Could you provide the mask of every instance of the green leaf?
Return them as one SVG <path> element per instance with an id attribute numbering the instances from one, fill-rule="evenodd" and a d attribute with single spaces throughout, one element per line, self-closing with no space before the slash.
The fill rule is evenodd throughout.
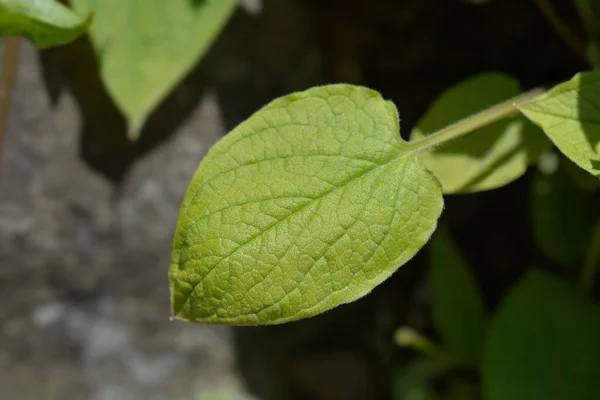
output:
<path id="1" fill-rule="evenodd" d="M 445 351 L 452 357 L 458 360 L 478 365 L 481 360 L 483 343 L 487 323 L 486 318 L 487 313 L 481 292 L 462 255 L 447 233 L 443 230 L 438 229 L 429 246 L 431 261 L 430 279 L 433 299 L 432 310 L 434 323 L 441 336 Z"/>
<path id="2" fill-rule="evenodd" d="M 113 99 L 129 121 L 131 139 L 136 139 L 148 115 L 206 52 L 231 15 L 237 3 L 237 0 L 180 0 L 176 1 L 154 0 L 72 0 L 75 9 L 83 13 L 95 12 L 95 21 L 90 30 L 91 39 L 100 58 L 102 79 Z"/>
<path id="3" fill-rule="evenodd" d="M 480 129 L 440 147 L 422 154 L 420 159 L 441 181 L 445 193 L 467 193 L 493 189 L 507 184 L 523 175 L 529 163 L 535 162 L 540 155 L 549 149 L 550 143 L 538 129 L 530 125 L 524 118 L 518 116 L 505 119 Z M 470 78 L 451 87 L 435 101 L 430 109 L 418 123 L 411 135 L 412 140 L 422 138 L 428 133 L 432 133 L 454 122 L 519 94 L 519 86 L 516 80 L 506 75 L 495 73 L 484 73 Z"/>
<path id="4" fill-rule="evenodd" d="M 173 312 L 177 318 L 193 321 L 247 325 L 279 323 L 312 316 L 364 296 L 406 262 L 426 243 L 434 230 L 443 205 L 441 189 L 438 180 L 416 161 L 418 151 L 400 139 L 397 109 L 373 90 L 349 85 L 330 85 L 292 94 L 273 101 L 240 125 L 211 149 L 196 171 L 183 202 L 176 230 L 170 275 Z"/>
<path id="5" fill-rule="evenodd" d="M 455 365 L 450 361 L 439 358 L 429 357 L 423 357 L 412 361 L 395 375 L 394 384 L 394 398 L 398 400 L 467 400 L 480 398 L 479 389 L 476 384 L 459 373 L 453 374 L 451 373 L 461 366 Z"/>
<path id="6" fill-rule="evenodd" d="M 521 110 L 529 119 L 542 128 L 558 149 L 579 166 L 593 175 L 600 176 L 600 70 L 577 74 L 574 78 L 555 87 L 532 102 L 521 106 Z"/>
<path id="7" fill-rule="evenodd" d="M 560 264 L 569 265 L 578 259 L 582 254 L 588 241 L 593 228 L 593 221 L 590 217 L 594 206 L 590 197 L 571 182 L 563 168 L 558 170 L 554 175 L 547 176 L 537 173 L 531 184 L 530 206 L 531 224 L 534 240 L 547 257 Z"/>
<path id="8" fill-rule="evenodd" d="M 86 19 L 80 17 L 72 12 L 66 7 L 54 0 L 0 0 L 0 37 L 15 35 L 24 36 L 36 46 L 41 48 L 62 45 L 72 41 L 85 32 L 91 21 L 91 15 Z"/>
<path id="9" fill-rule="evenodd" d="M 510 293 L 493 321 L 485 347 L 483 375 L 486 400 L 594 400 L 600 397 L 600 314 L 600 308 L 562 282 L 538 272 L 532 272 L 525 276 Z"/>
<path id="10" fill-rule="evenodd" d="M 434 389 L 434 381 L 445 374 L 452 369 L 454 365 L 450 361 L 429 357 L 423 357 L 412 361 L 403 369 L 396 374 L 394 381 L 394 398 L 398 400 L 412 399 L 425 400 L 442 400 L 442 397 Z"/>

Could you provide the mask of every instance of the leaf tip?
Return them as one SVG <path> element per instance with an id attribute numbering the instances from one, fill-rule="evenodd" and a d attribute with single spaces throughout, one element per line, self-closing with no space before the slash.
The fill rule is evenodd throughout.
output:
<path id="1" fill-rule="evenodd" d="M 130 119 L 127 126 L 127 136 L 128 140 L 132 142 L 136 142 L 140 137 L 146 121 L 145 116 L 140 118 Z"/>

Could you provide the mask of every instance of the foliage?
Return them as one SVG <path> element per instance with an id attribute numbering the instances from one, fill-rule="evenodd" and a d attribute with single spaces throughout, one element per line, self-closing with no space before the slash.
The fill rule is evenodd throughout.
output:
<path id="1" fill-rule="evenodd" d="M 537 161 L 540 155 L 549 149 L 550 142 L 522 116 L 507 118 L 479 129 L 471 135 L 465 136 L 438 148 L 423 153 L 420 159 L 439 179 L 446 194 L 475 192 L 501 187 L 522 176 L 525 172 L 529 163 Z M 412 140 L 416 140 L 445 127 L 455 121 L 517 95 L 520 91 L 518 83 L 515 79 L 504 74 L 494 73 L 485 73 L 473 77 L 450 88 L 434 102 L 430 109 L 418 123 L 411 135 Z"/>
<path id="2" fill-rule="evenodd" d="M 440 334 L 445 353 L 450 354 L 451 358 L 475 365 L 479 365 L 482 358 L 482 347 L 487 325 L 487 312 L 481 292 L 470 272 L 467 263 L 447 233 L 443 230 L 438 230 L 432 240 L 430 248 L 431 267 L 430 276 L 432 295 L 432 317 L 436 327 Z"/>
<path id="3" fill-rule="evenodd" d="M 396 332 L 397 343 L 422 353 L 400 371 L 394 387 L 398 398 L 446 399 L 594 399 L 600 397 L 600 309 L 593 296 L 600 260 L 600 217 L 593 194 L 600 188 L 600 73 L 600 69 L 580 73 L 547 91 L 535 90 L 522 94 L 517 79 L 500 72 L 483 72 L 453 85 L 440 95 L 413 128 L 408 142 L 401 138 L 397 107 L 374 90 L 349 84 L 324 85 L 284 96 L 267 104 L 217 143 L 201 162 L 186 193 L 177 223 L 169 276 L 174 318 L 195 322 L 241 325 L 277 324 L 314 316 L 365 296 L 407 262 L 429 241 L 431 318 L 437 337 L 433 340 L 407 325 Z M 0 36 L 22 35 L 39 47 L 62 46 L 87 32 L 98 60 L 104 85 L 129 123 L 130 138 L 135 141 L 152 111 L 205 54 L 235 10 L 237 0 L 180 1 L 132 0 L 126 3 L 114 0 L 71 0 L 71 9 L 54 0 L 0 0 Z M 537 163 L 529 181 L 530 232 L 538 251 L 551 263 L 555 276 L 533 267 L 513 285 L 498 306 L 489 306 L 473 270 L 447 228 L 437 229 L 444 206 L 444 195 L 475 193 L 504 187 L 519 179 Z M 600 8 L 594 0 L 573 0 L 586 35 L 583 44 L 545 0 L 536 1 L 563 41 L 592 66 L 600 67 Z M 474 381 L 454 372 L 466 370 L 477 376 Z M 444 394 L 432 384 L 441 380 L 447 385 Z M 465 0 L 473 5 L 486 0 Z"/>
<path id="4" fill-rule="evenodd" d="M 430 400 L 450 397 L 463 400 L 480 397 L 491 400 L 518 399 L 596 399 L 600 390 L 600 381 L 596 378 L 600 372 L 600 347 L 597 340 L 600 330 L 600 306 L 568 284 L 548 274 L 532 268 L 509 292 L 492 318 L 489 328 L 484 332 L 479 328 L 467 330 L 475 324 L 463 322 L 469 308 L 447 307 L 448 297 L 434 296 L 433 309 L 446 307 L 443 324 L 437 323 L 443 339 L 445 329 L 463 329 L 465 337 L 474 338 L 470 348 L 483 350 L 481 363 L 465 363 L 464 357 L 450 346 L 441 344 L 436 352 L 425 353 L 399 371 L 396 389 L 398 400 L 411 393 Z M 450 283 L 456 290 L 473 291 L 473 278 L 461 261 L 459 265 L 454 258 L 437 258 L 432 250 L 431 266 L 433 273 L 443 264 L 446 269 L 454 268 L 458 265 L 465 269 Z M 463 383 L 470 391 L 452 397 L 452 387 L 461 376 L 453 373 L 460 369 L 468 368 L 478 376 L 482 388 L 473 392 L 473 381 L 470 385 Z M 441 237 L 447 252 L 457 253 L 455 246 L 448 242 L 445 232 L 442 236 L 436 233 L 433 245 Z M 432 389 L 433 380 L 446 382 L 446 387 L 450 387 L 445 396 Z M 597 245 L 590 248 L 596 263 L 598 255 Z M 473 337 L 474 332 L 483 333 L 478 339 Z"/>
<path id="5" fill-rule="evenodd" d="M 62 45 L 74 40 L 87 30 L 99 60 L 102 79 L 111 97 L 129 122 L 129 138 L 136 141 L 148 116 L 190 70 L 205 54 L 235 9 L 238 0 L 197 0 L 175 1 L 166 3 L 162 0 L 71 0 L 74 12 L 54 0 L 0 0 L 0 37 L 8 35 L 23 35 L 39 48 Z"/>
<path id="6" fill-rule="evenodd" d="M 412 257 L 427 241 L 435 227 L 443 205 L 440 183 L 418 162 L 419 147 L 410 147 L 400 137 L 396 108 L 374 91 L 349 85 L 329 85 L 286 96 L 269 104 L 243 123 L 211 149 L 197 170 L 184 200 L 177 226 L 170 274 L 174 313 L 179 318 L 203 322 L 249 324 L 279 323 L 314 315 L 336 306 L 362 297 Z"/>
<path id="7" fill-rule="evenodd" d="M 596 399 L 600 390 L 600 381 L 597 377 L 600 370 L 600 347 L 597 342 L 600 332 L 600 307 L 587 299 L 564 282 L 539 272 L 531 272 L 522 279 L 505 299 L 492 324 L 485 346 L 485 360 L 483 368 L 484 390 L 487 398 L 491 400 L 512 399 Z"/>
<path id="8" fill-rule="evenodd" d="M 600 176 L 600 95 L 600 75 L 597 71 L 577 74 L 573 79 L 557 86 L 532 103 L 522 106 L 521 109 L 526 116 L 544 129 L 548 136 L 561 151 L 575 163 L 595 176 Z"/>
<path id="9" fill-rule="evenodd" d="M 60 45 L 70 42 L 86 31 L 91 21 L 91 15 L 87 18 L 82 18 L 54 0 L 0 0 L 0 37 L 11 35 L 23 35 L 38 47 L 46 47 Z"/>
<path id="10" fill-rule="evenodd" d="M 129 0 L 126 8 L 121 0 L 72 0 L 73 8 L 82 14 L 94 13 L 95 21 L 90 28 L 90 37 L 100 59 L 101 73 L 102 79 L 116 104 L 129 121 L 129 133 L 131 139 L 137 139 L 144 123 L 149 114 L 205 53 L 232 13 L 236 5 L 236 0 L 172 1 L 167 4 L 164 0 Z"/>
<path id="11" fill-rule="evenodd" d="M 262 324 L 279 323 L 311 316 L 362 297 L 412 257 L 428 240 L 436 225 L 442 206 L 441 191 L 435 179 L 421 164 L 436 163 L 435 153 L 423 154 L 449 142 L 486 134 L 485 128 L 466 136 L 462 135 L 516 112 L 510 103 L 483 112 L 427 137 L 406 142 L 401 139 L 395 107 L 375 92 L 361 87 L 346 85 L 330 85 L 292 94 L 274 101 L 256 113 L 213 147 L 195 173 L 183 203 L 176 231 L 170 275 L 174 314 L 179 318 L 194 321 L 235 324 Z M 570 102 L 562 98 L 566 90 L 563 84 L 521 107 L 525 115 L 539 123 L 565 154 L 579 164 L 592 165 L 589 144 L 583 143 L 586 160 L 568 143 L 581 143 L 565 138 L 568 134 L 584 134 L 577 126 L 593 128 L 595 119 L 600 120 L 600 108 L 593 107 L 594 87 L 600 76 L 600 70 L 580 74 L 567 84 Z M 504 77 L 488 75 L 451 90 L 452 104 L 461 103 L 460 90 L 475 82 L 483 82 L 488 93 L 493 93 L 491 82 L 500 82 L 497 88 L 503 88 Z M 492 184 L 508 183 L 516 177 L 512 173 L 509 179 L 495 179 Z M 473 149 L 467 140 L 463 152 L 468 155 Z M 493 138 L 497 141 L 507 128 L 503 126 Z M 436 116 L 440 105 L 434 104 L 431 115 Z M 556 128 L 566 124 L 569 128 L 564 132 Z M 471 90 L 465 101 L 472 102 Z"/>

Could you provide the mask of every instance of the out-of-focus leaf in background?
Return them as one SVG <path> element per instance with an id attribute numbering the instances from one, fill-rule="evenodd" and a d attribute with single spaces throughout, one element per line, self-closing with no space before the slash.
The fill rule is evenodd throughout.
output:
<path id="1" fill-rule="evenodd" d="M 540 272 L 529 272 L 509 293 L 491 325 L 485 348 L 483 369 L 485 398 L 489 400 L 596 400 L 600 390 L 600 307 L 590 301 L 567 284 Z"/>
<path id="2" fill-rule="evenodd" d="M 94 12 L 95 21 L 90 30 L 90 35 L 101 65 L 102 78 L 112 98 L 128 120 L 130 139 L 137 139 L 145 121 L 149 114 L 194 65 L 201 59 L 226 23 L 237 5 L 237 0 L 180 0 L 167 2 L 163 0 L 72 0 L 74 8 L 81 13 Z"/>
<path id="3" fill-rule="evenodd" d="M 42 48 L 46 47 L 62 45 L 74 40 L 87 29 L 91 21 L 91 16 L 88 12 L 80 15 L 90 15 L 86 18 L 79 16 L 55 0 L 0 0 L 0 37 L 15 35 L 24 36 L 35 45 Z"/>
<path id="4" fill-rule="evenodd" d="M 590 236 L 593 226 L 594 220 L 590 218 L 593 206 L 592 198 L 571 181 L 563 168 L 559 168 L 556 173 L 546 176 L 540 173 L 535 175 L 531 183 L 530 205 L 531 225 L 534 241 L 547 257 L 559 264 L 567 265 L 574 262 L 582 255 Z"/>
<path id="5" fill-rule="evenodd" d="M 433 321 L 441 336 L 444 349 L 452 358 L 475 365 L 479 365 L 481 360 L 483 343 L 487 324 L 487 312 L 480 289 L 471 273 L 463 256 L 444 229 L 438 229 L 429 246 L 431 261 L 430 279 L 433 299 L 432 307 Z"/>

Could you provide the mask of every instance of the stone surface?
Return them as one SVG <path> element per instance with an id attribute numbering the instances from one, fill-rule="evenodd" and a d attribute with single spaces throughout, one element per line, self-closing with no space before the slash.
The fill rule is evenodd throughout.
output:
<path id="1" fill-rule="evenodd" d="M 78 154 L 79 114 L 71 96 L 64 92 L 54 109 L 42 84 L 36 49 L 24 45 L 0 177 L 0 399 L 116 399 L 188 399 L 203 393 L 243 393 L 243 387 L 234 367 L 234 355 L 229 328 L 194 325 L 168 321 L 170 314 L 167 275 L 173 229 L 181 199 L 193 172 L 205 152 L 225 131 L 215 94 L 207 90 L 195 112 L 168 141 L 134 165 L 119 188 L 86 166 Z"/>

